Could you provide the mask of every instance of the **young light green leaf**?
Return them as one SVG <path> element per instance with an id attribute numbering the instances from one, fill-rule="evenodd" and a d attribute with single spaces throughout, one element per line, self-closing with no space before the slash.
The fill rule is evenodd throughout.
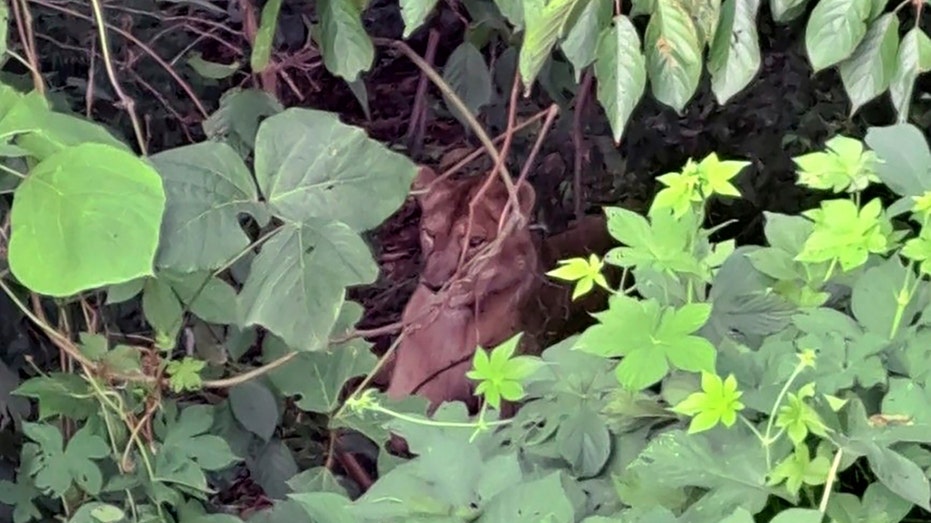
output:
<path id="1" fill-rule="evenodd" d="M 737 390 L 737 382 L 734 376 L 730 375 L 724 380 L 712 372 L 702 372 L 701 386 L 703 391 L 694 393 L 689 396 L 670 410 L 689 416 L 694 416 L 690 424 L 688 433 L 693 434 L 709 430 L 719 423 L 730 428 L 736 421 L 737 413 L 745 407 L 739 400 L 743 393 Z"/>
<path id="2" fill-rule="evenodd" d="M 855 114 L 861 106 L 883 93 L 889 86 L 894 76 L 898 46 L 898 34 L 899 22 L 896 14 L 891 12 L 872 22 L 863 40 L 857 47 L 852 56 L 840 63 L 840 75 L 846 91 L 851 100 L 851 115 Z"/>
<path id="3" fill-rule="evenodd" d="M 641 44 L 639 36 L 635 28 L 626 16 L 616 16 L 610 28 L 602 32 L 598 42 L 597 55 L 594 67 L 594 73 L 597 80 L 597 98 L 605 111 L 611 126 L 615 143 L 619 143 L 631 114 L 643 95 L 646 83 L 646 71 L 645 60 L 640 49 Z"/>
<path id="4" fill-rule="evenodd" d="M 673 108 L 678 112 L 682 112 L 686 104 L 697 88 L 702 70 L 701 50 L 696 29 L 688 13 L 677 0 L 657 0 L 655 11 L 648 25 L 645 36 L 646 61 L 653 94 L 658 101 Z"/>
<path id="5" fill-rule="evenodd" d="M 533 373 L 543 363 L 538 359 L 527 356 L 520 356 L 512 357 L 517 349 L 522 334 L 518 333 L 490 351 L 490 357 L 485 350 L 480 349 L 476 351 L 473 357 L 473 369 L 467 372 L 466 377 L 480 382 L 476 388 L 476 394 L 482 394 L 488 404 L 496 409 L 500 408 L 501 400 L 512 401 L 519 401 L 524 395 L 524 390 L 521 382 Z"/>
<path id="6" fill-rule="evenodd" d="M 724 104 L 748 85 L 760 68 L 761 59 L 756 20 L 761 0 L 724 0 L 721 11 L 721 19 L 712 42 L 708 62 L 708 67 L 712 80 L 712 89 L 719 104 Z"/>
<path id="7" fill-rule="evenodd" d="M 567 260 L 559 260 L 561 266 L 546 273 L 547 275 L 567 281 L 573 281 L 577 282 L 573 293 L 572 298 L 574 300 L 592 290 L 596 283 L 603 288 L 609 289 L 608 283 L 601 271 L 603 267 L 603 262 L 596 254 L 592 253 L 588 259 L 582 258 L 575 258 Z"/>
<path id="8" fill-rule="evenodd" d="M 928 70 L 928 65 L 931 60 L 931 41 L 925 33 L 918 27 L 914 27 L 903 36 L 898 49 L 894 74 L 889 88 L 893 104 L 898 114 L 898 122 L 903 123 L 907 122 L 915 82 L 919 74 Z"/>
<path id="9" fill-rule="evenodd" d="M 531 88 L 558 39 L 564 35 L 570 16 L 581 0 L 524 0 L 523 7 L 526 28 L 519 56 L 519 70 L 525 90 L 525 94 L 529 94 Z"/>
<path id="10" fill-rule="evenodd" d="M 817 486 L 825 483 L 831 466 L 830 460 L 824 456 L 817 456 L 811 460 L 809 450 L 806 445 L 795 446 L 795 451 L 778 464 L 772 471 L 768 484 L 777 485 L 785 481 L 787 490 L 795 496 L 803 485 Z"/>
<path id="11" fill-rule="evenodd" d="M 18 280 L 35 292 L 60 297 L 153 274 L 153 265 L 165 203 L 165 194 L 158 174 L 149 163 L 131 153 L 108 145 L 87 143 L 59 150 L 39 163 L 16 190 L 11 212 L 11 233 L 8 258 L 10 268 Z"/>
<path id="12" fill-rule="evenodd" d="M 863 144 L 858 140 L 838 134 L 826 143 L 826 151 L 807 154 L 793 159 L 799 167 L 799 184 L 822 190 L 830 189 L 837 193 L 844 191 L 853 193 L 863 191 L 871 183 L 880 181 L 875 172 L 876 156 L 872 151 L 864 151 Z"/>
<path id="13" fill-rule="evenodd" d="M 580 81 L 583 69 L 596 60 L 600 37 L 611 19 L 612 7 L 611 2 L 588 1 L 563 40 L 560 45 L 566 57 L 573 66 L 576 82 Z"/>
<path id="14" fill-rule="evenodd" d="M 250 64 L 253 74 L 261 73 L 267 66 L 270 60 L 272 46 L 278 23 L 278 18 L 280 10 L 282 4 L 282 0 L 271 0 L 264 5 L 261 15 L 260 25 L 256 34 L 250 59 Z"/>
<path id="15" fill-rule="evenodd" d="M 889 236 L 892 231 L 892 225 L 883 214 L 882 204 L 879 199 L 874 199 L 861 209 L 857 208 L 853 201 L 844 199 L 823 201 L 820 208 L 807 211 L 802 213 L 814 221 L 814 230 L 806 241 L 801 253 L 794 258 L 798 261 L 814 263 L 838 261 L 845 272 L 849 271 L 866 263 L 869 253 L 883 254 L 890 248 Z"/>
<path id="16" fill-rule="evenodd" d="M 443 70 L 443 78 L 461 100 L 472 115 L 477 115 L 483 106 L 487 105 L 491 101 L 493 92 L 491 74 L 481 53 L 471 42 L 465 41 L 456 48 L 450 56 Z M 465 117 L 446 98 L 446 104 L 452 114 L 466 127 Z"/>
<path id="17" fill-rule="evenodd" d="M 805 38 L 806 49 L 814 71 L 817 72 L 834 65 L 851 56 L 867 32 L 866 22 L 870 13 L 870 0 L 819 0 L 810 17 L 807 24 Z"/>
<path id="18" fill-rule="evenodd" d="M 224 64 L 206 60 L 200 52 L 194 51 L 187 60 L 188 64 L 196 73 L 205 78 L 221 80 L 229 77 L 236 73 L 242 65 L 238 60 L 228 64 Z"/>
<path id="19" fill-rule="evenodd" d="M 178 393 L 184 391 L 194 391 L 199 390 L 202 385 L 202 379 L 199 373 L 207 366 L 205 361 L 186 356 L 181 360 L 171 360 L 166 367 L 166 373 L 169 377 L 169 380 L 172 390 Z"/>
<path id="20" fill-rule="evenodd" d="M 318 43 L 327 69 L 333 74 L 341 77 L 348 81 L 354 81 L 360 73 L 369 69 L 374 59 L 374 46 L 361 21 L 361 3 L 354 0 L 319 0 L 316 4 L 317 13 L 320 18 Z"/>
<path id="21" fill-rule="evenodd" d="M 405 28 L 402 36 L 406 39 L 423 24 L 434 9 L 439 0 L 400 0 L 401 13 Z"/>

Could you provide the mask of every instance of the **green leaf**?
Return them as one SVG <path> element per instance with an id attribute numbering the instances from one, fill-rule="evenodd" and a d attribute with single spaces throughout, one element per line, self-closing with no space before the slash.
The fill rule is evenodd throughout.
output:
<path id="1" fill-rule="evenodd" d="M 573 66 L 576 83 L 580 82 L 583 70 L 596 59 L 596 53 L 601 54 L 598 50 L 600 38 L 604 38 L 603 31 L 611 20 L 612 11 L 610 2 L 592 1 L 587 1 L 565 38 L 560 45 L 566 57 Z M 639 51 L 639 36 L 636 43 Z"/>
<path id="2" fill-rule="evenodd" d="M 122 303 L 132 299 L 142 291 L 147 278 L 141 277 L 111 286 L 107 289 L 106 305 Z"/>
<path id="3" fill-rule="evenodd" d="M 156 262 L 159 267 L 184 272 L 217 269 L 246 249 L 251 242 L 239 224 L 239 214 L 249 214 L 261 222 L 267 221 L 267 211 L 258 198 L 257 190 L 251 174 L 239 155 L 228 145 L 221 142 L 209 141 L 168 150 L 152 156 L 151 160 L 163 180 L 166 196 L 166 205 L 161 231 L 161 239 Z"/>
<path id="4" fill-rule="evenodd" d="M 313 522 L 324 523 L 356 523 L 355 519 L 348 508 L 352 503 L 350 499 L 344 496 L 328 492 L 306 492 L 308 493 L 289 494 L 289 498 L 298 502 L 303 510 L 311 517 Z"/>
<path id="5" fill-rule="evenodd" d="M 404 31 L 402 37 L 406 39 L 423 24 L 434 9 L 438 0 L 400 0 L 401 13 L 404 24 Z"/>
<path id="6" fill-rule="evenodd" d="M 9 266 L 18 280 L 35 292 L 60 297 L 153 274 L 153 261 L 158 243 L 160 225 L 165 203 L 165 195 L 158 174 L 149 164 L 130 153 L 107 145 L 89 143 L 61 150 L 40 162 L 16 190 L 11 212 L 11 236 L 9 246 Z"/>
<path id="7" fill-rule="evenodd" d="M 872 22 L 864 38 L 849 58 L 840 63 L 840 75 L 846 91 L 851 100 L 851 115 L 855 114 L 861 106 L 880 95 L 889 87 L 894 75 L 898 48 L 898 36 L 899 22 L 896 13 L 888 13 Z"/>
<path id="8" fill-rule="evenodd" d="M 910 272 L 896 255 L 866 270 L 854 283 L 850 300 L 850 308 L 859 323 L 868 331 L 887 338 L 891 336 L 897 309 L 897 296 Z M 912 299 L 903 309 L 903 318 L 912 318 L 920 311 L 918 300 Z"/>
<path id="9" fill-rule="evenodd" d="M 38 521 L 42 519 L 42 514 L 34 502 L 41 494 L 39 490 L 35 488 L 31 479 L 25 474 L 19 474 L 17 483 L 13 483 L 5 480 L 0 480 L 0 502 L 13 507 L 12 516 L 13 523 L 25 523 L 31 521 Z"/>
<path id="10" fill-rule="evenodd" d="M 494 0 L 494 3 L 500 11 L 514 27 L 516 30 L 520 30 L 524 23 L 524 0 Z"/>
<path id="11" fill-rule="evenodd" d="M 389 150 L 379 143 L 367 137 L 362 129 L 342 124 L 337 115 L 321 111 L 291 108 L 264 121 L 256 137 L 255 168 L 256 178 L 274 214 L 285 220 L 303 222 L 312 219 L 343 221 L 355 231 L 363 231 L 377 226 L 402 205 L 418 169 L 407 157 Z"/>
<path id="12" fill-rule="evenodd" d="M 206 322 L 221 324 L 240 324 L 241 318 L 236 292 L 232 285 L 206 271 L 187 273 L 181 274 L 169 271 L 161 271 L 158 276 L 169 284 L 175 295 L 180 302 L 188 307 L 191 312 Z"/>
<path id="13" fill-rule="evenodd" d="M 796 18 L 800 15 L 805 12 L 805 8 L 809 0 L 771 0 L 770 7 L 774 20 L 780 23 L 786 23 Z"/>
<path id="14" fill-rule="evenodd" d="M 770 476 L 769 485 L 776 485 L 784 481 L 787 489 L 792 495 L 797 495 L 803 485 L 815 486 L 824 484 L 828 476 L 831 465 L 829 459 L 824 456 L 817 456 L 811 460 L 808 447 L 804 445 L 799 445 L 794 447 L 794 452 L 776 465 Z"/>
<path id="15" fill-rule="evenodd" d="M 721 10 L 721 19 L 711 45 L 708 63 L 711 80 L 712 89 L 719 104 L 724 104 L 747 86 L 756 75 L 761 65 L 761 59 L 756 20 L 761 0 L 724 0 Z"/>
<path id="16" fill-rule="evenodd" d="M 459 45 L 451 54 L 443 70 L 443 78 L 464 104 L 472 115 L 478 115 L 482 107 L 491 102 L 493 92 L 491 74 L 480 51 L 471 43 L 467 41 Z M 449 100 L 445 99 L 447 106 L 452 114 L 466 127 L 466 120 L 459 110 L 455 108 Z"/>
<path id="17" fill-rule="evenodd" d="M 204 78 L 220 80 L 228 78 L 237 72 L 241 66 L 240 61 L 234 61 L 229 64 L 222 64 L 204 59 L 202 54 L 198 51 L 194 51 L 187 61 L 188 65 L 198 74 Z"/>
<path id="18" fill-rule="evenodd" d="M 80 117 L 46 110 L 29 113 L 27 120 L 32 131 L 19 137 L 16 144 L 40 160 L 47 159 L 52 155 L 65 149 L 85 144 L 96 144 L 105 145 L 124 152 L 132 154 L 132 150 L 124 143 L 116 138 L 102 126 Z"/>
<path id="19" fill-rule="evenodd" d="M 902 37 L 896 57 L 895 71 L 890 86 L 890 93 L 893 104 L 898 114 L 898 123 L 907 123 L 915 82 L 919 74 L 928 70 L 927 64 L 931 61 L 931 41 L 925 33 L 918 27 L 913 27 Z"/>
<path id="20" fill-rule="evenodd" d="M 7 61 L 9 18 L 10 15 L 9 8 L 9 3 L 5 3 L 0 6 L 0 67 Z"/>
<path id="21" fill-rule="evenodd" d="M 331 73 L 348 81 L 354 81 L 360 73 L 369 69 L 374 61 L 374 46 L 362 23 L 361 16 L 362 5 L 357 0 L 317 0 L 316 11 L 320 18 L 318 43 L 326 67 Z"/>
<path id="22" fill-rule="evenodd" d="M 320 350 L 327 346 L 329 337 L 345 298 L 345 287 L 373 283 L 377 275 L 377 267 L 365 242 L 345 224 L 335 222 L 320 226 L 285 225 L 267 242 L 252 263 L 251 271 L 240 294 L 244 326 L 261 325 L 280 337 L 293 349 L 304 351 Z"/>
<path id="23" fill-rule="evenodd" d="M 876 198 L 860 209 L 850 199 L 824 200 L 819 208 L 802 213 L 814 222 L 814 230 L 805 243 L 803 250 L 794 258 L 799 262 L 816 263 L 838 261 L 844 271 L 850 271 L 864 264 L 867 260 L 870 253 L 883 254 L 891 248 L 889 237 L 892 231 L 892 225 L 884 215 L 881 202 Z"/>
<path id="24" fill-rule="evenodd" d="M 283 366 L 270 372 L 269 377 L 273 385 L 284 395 L 297 396 L 296 407 L 308 412 L 329 413 L 339 406 L 339 395 L 346 381 L 354 377 L 366 375 L 375 367 L 376 359 L 370 350 L 368 344 L 361 341 L 353 341 L 344 346 L 337 346 L 325 352 L 301 353 Z M 263 362 L 268 363 L 287 354 L 289 350 L 279 340 L 272 338 L 263 344 Z"/>
<path id="25" fill-rule="evenodd" d="M 870 151 L 864 151 L 862 143 L 858 140 L 841 135 L 837 135 L 826 142 L 827 151 L 810 153 L 793 159 L 799 167 L 799 184 L 818 189 L 830 189 L 837 193 L 844 191 L 852 193 L 864 191 L 870 183 L 880 181 L 874 170 L 875 163 L 875 154 Z"/>
<path id="26" fill-rule="evenodd" d="M 689 434 L 694 434 L 708 430 L 720 423 L 727 427 L 731 427 L 736 421 L 737 413 L 745 407 L 739 400 L 743 393 L 737 390 L 737 382 L 734 376 L 730 375 L 724 380 L 715 374 L 708 372 L 702 372 L 702 391 L 693 393 L 670 410 L 693 417 L 688 431 Z"/>
<path id="27" fill-rule="evenodd" d="M 556 436 L 556 441 L 560 454 L 571 466 L 574 474 L 582 478 L 595 476 L 603 468 L 609 457 L 611 450 L 611 440 L 609 431 L 599 414 L 586 408 L 582 408 L 560 424 Z"/>
<path id="28" fill-rule="evenodd" d="M 699 47 L 703 50 L 705 46 L 710 44 L 716 33 L 721 16 L 722 0 L 678 0 L 689 14 L 696 29 L 699 43 Z"/>
<path id="29" fill-rule="evenodd" d="M 631 114 L 644 94 L 646 82 L 646 71 L 645 60 L 640 49 L 641 44 L 639 36 L 635 28 L 626 16 L 616 16 L 610 28 L 601 33 L 598 42 L 594 73 L 597 80 L 597 98 L 607 114 L 615 143 L 619 144 Z"/>
<path id="30" fill-rule="evenodd" d="M 561 522 L 574 521 L 575 516 L 572 504 L 562 484 L 560 471 L 556 471 L 536 480 L 518 483 L 513 487 L 502 492 L 490 499 L 482 514 L 482 519 L 492 522 L 515 522 L 519 521 L 532 522 L 554 521 Z"/>
<path id="31" fill-rule="evenodd" d="M 270 440 L 277 426 L 279 417 L 277 401 L 271 391 L 261 383 L 255 380 L 251 380 L 228 389 L 231 410 L 235 417 L 244 428 L 256 435 L 266 442 Z"/>
<path id="32" fill-rule="evenodd" d="M 298 473 L 299 469 L 292 451 L 279 438 L 274 438 L 264 446 L 254 459 L 247 462 L 250 475 L 268 496 L 277 499 L 284 499 L 290 491 L 287 481 Z"/>
<path id="33" fill-rule="evenodd" d="M 837 64 L 851 56 L 864 37 L 867 31 L 866 22 L 870 13 L 870 0 L 819 0 L 808 21 L 806 29 L 805 42 L 807 52 L 814 71 L 818 72 L 826 68 Z"/>
<path id="34" fill-rule="evenodd" d="M 194 391 L 199 390 L 202 386 L 202 380 L 200 373 L 206 366 L 207 362 L 187 356 L 180 360 L 171 360 L 166 367 L 165 372 L 169 377 L 169 381 L 172 389 L 177 393 L 184 391 Z"/>
<path id="35" fill-rule="evenodd" d="M 696 29 L 690 17 L 678 0 L 657 0 L 655 11 L 648 24 L 645 36 L 646 63 L 653 94 L 657 100 L 681 113 L 698 86 L 702 70 L 702 61 L 701 50 Z"/>
<path id="36" fill-rule="evenodd" d="M 109 448 L 102 438 L 92 433 L 87 425 L 78 430 L 64 448 L 62 436 L 58 428 L 52 425 L 23 423 L 23 433 L 40 446 L 35 460 L 30 463 L 28 473 L 35 476 L 35 484 L 37 488 L 56 497 L 63 496 L 72 483 L 76 483 L 83 491 L 91 495 L 97 495 L 103 486 L 103 477 L 97 465 L 92 461 L 106 457 L 110 454 Z"/>
<path id="37" fill-rule="evenodd" d="M 202 125 L 205 133 L 210 140 L 226 140 L 243 148 L 253 149 L 257 131 L 261 122 L 264 117 L 278 113 L 284 110 L 280 102 L 268 93 L 259 89 L 246 89 L 234 88 L 227 91 L 221 96 L 219 108 L 204 121 Z"/>
<path id="38" fill-rule="evenodd" d="M 822 523 L 823 519 L 823 514 L 817 509 L 791 508 L 779 512 L 769 523 Z"/>
<path id="39" fill-rule="evenodd" d="M 570 16 L 581 0 L 523 0 L 523 8 L 526 28 L 524 32 L 524 39 L 520 49 L 519 58 L 519 70 L 525 90 L 525 94 L 529 94 L 530 90 L 545 62 L 549 59 L 551 51 L 559 38 L 564 35 Z"/>
<path id="40" fill-rule="evenodd" d="M 75 374 L 63 373 L 51 373 L 45 376 L 37 376 L 24 381 L 11 394 L 37 400 L 39 409 L 38 421 L 42 421 L 52 417 L 62 415 L 68 418 L 79 421 L 85 419 L 97 410 L 92 399 L 92 391 L 89 384 L 81 377 Z"/>
<path id="41" fill-rule="evenodd" d="M 871 469 L 879 481 L 894 493 L 926 510 L 931 510 L 929 502 L 931 498 L 931 486 L 927 477 L 919 466 L 892 449 L 875 446 L 867 450 L 867 459 Z"/>
<path id="42" fill-rule="evenodd" d="M 876 174 L 888 187 L 901 196 L 920 196 L 931 189 L 931 151 L 921 130 L 911 124 L 898 124 L 884 127 L 869 127 L 864 141 L 876 154 L 879 160 L 875 165 Z"/>

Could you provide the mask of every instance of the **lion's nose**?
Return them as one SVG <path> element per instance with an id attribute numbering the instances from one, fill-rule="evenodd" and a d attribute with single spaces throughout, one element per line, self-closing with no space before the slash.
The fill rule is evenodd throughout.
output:
<path id="1" fill-rule="evenodd" d="M 421 284 L 429 290 L 434 293 L 438 293 L 443 286 L 443 283 L 437 283 L 424 278 L 425 279 L 421 279 Z"/>

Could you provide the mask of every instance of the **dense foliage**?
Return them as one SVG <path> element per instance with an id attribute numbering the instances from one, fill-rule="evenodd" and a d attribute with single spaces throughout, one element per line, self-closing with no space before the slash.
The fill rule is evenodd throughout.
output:
<path id="1" fill-rule="evenodd" d="M 113 21 L 115 7 L 15 0 L 0 8 L 17 40 L 4 47 L 9 75 L 0 87 L 0 186 L 3 190 L 0 283 L 4 326 L 44 343 L 14 368 L 14 344 L 5 347 L 0 400 L 8 437 L 0 496 L 13 521 L 134 522 L 552 521 L 557 522 L 899 522 L 931 512 L 931 419 L 929 413 L 931 294 L 931 151 L 920 127 L 906 122 L 918 75 L 931 68 L 931 44 L 918 22 L 900 37 L 900 19 L 921 22 L 922 4 L 854 0 L 770 1 L 775 21 L 804 20 L 804 45 L 814 72 L 836 66 L 853 113 L 888 90 L 899 124 L 871 127 L 862 139 L 846 132 L 794 158 L 794 180 L 819 202 L 799 214 L 765 212 L 765 239 L 739 244 L 710 221 L 710 206 L 742 198 L 737 180 L 751 162 L 714 152 L 658 177 L 659 187 L 645 215 L 615 204 L 602 208 L 617 246 L 604 256 L 566 260 L 548 274 L 576 285 L 575 295 L 610 291 L 609 305 L 594 325 L 535 356 L 515 355 L 519 334 L 498 347 L 476 351 L 471 374 L 486 402 L 478 416 L 469 418 L 462 404 L 446 404 L 428 419 L 422 399 L 393 402 L 367 385 L 382 364 L 356 329 L 364 308 L 347 298 L 347 289 L 373 284 L 379 274 L 369 234 L 402 207 L 417 169 L 413 160 L 325 110 L 283 106 L 277 96 L 276 48 L 288 44 L 286 3 L 276 0 L 238 10 L 250 49 L 233 61 L 187 56 L 201 94 L 222 91 L 207 113 L 185 77 L 168 74 L 198 118 L 204 140 L 153 148 L 151 122 L 123 87 L 111 46 L 133 32 Z M 362 75 L 375 65 L 376 45 L 394 49 L 413 61 L 439 89 L 450 116 L 484 141 L 483 114 L 516 73 L 527 93 L 542 90 L 559 106 L 591 80 L 616 142 L 621 141 L 648 82 L 655 100 L 682 113 L 708 70 L 711 92 L 722 105 L 749 85 L 761 64 L 756 0 L 693 1 L 475 0 L 461 2 L 468 25 L 439 73 L 401 41 L 371 36 L 365 25 L 366 0 L 312 1 L 309 49 L 371 110 Z M 107 92 L 119 114 L 104 126 L 74 112 L 79 102 L 48 89 L 34 37 L 40 8 L 90 23 Z M 335 472 L 334 461 L 346 451 L 375 457 L 376 481 L 366 486 Z M 400 1 L 405 38 L 441 14 L 440 1 Z M 272 502 L 243 511 L 235 497 L 244 470 Z M 205 0 L 172 3 L 231 24 L 233 15 Z M 402 459 L 383 450 L 391 432 L 404 437 L 416 458 Z M 605 264 L 623 268 L 628 286 L 612 290 L 601 272 Z M 525 402 L 514 419 L 498 419 L 501 400 Z M 238 76 L 252 75 L 258 88 L 218 88 Z M 125 334 L 126 323 L 145 326 L 145 335 Z M 121 15 L 148 16 L 131 4 Z"/>

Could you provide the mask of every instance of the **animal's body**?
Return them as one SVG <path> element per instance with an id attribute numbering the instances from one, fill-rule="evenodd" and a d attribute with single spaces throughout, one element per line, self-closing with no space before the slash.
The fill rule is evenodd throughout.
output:
<path id="1" fill-rule="evenodd" d="M 398 347 L 387 394 L 394 399 L 417 394 L 429 399 L 431 411 L 444 401 L 464 401 L 473 411 L 477 404 L 473 395 L 474 383 L 466 377 L 476 347 L 492 348 L 519 332 L 523 332 L 520 350 L 524 353 L 537 353 L 542 340 L 550 341 L 567 322 L 581 318 L 583 325 L 589 317 L 586 312 L 597 310 L 604 300 L 603 296 L 583 304 L 583 311 L 569 303 L 570 286 L 547 280 L 542 271 L 555 265 L 557 259 L 606 251 L 611 244 L 602 216 L 586 219 L 575 229 L 540 242 L 528 227 L 535 196 L 532 186 L 523 183 L 517 188 L 519 213 L 525 218 L 499 239 L 499 223 L 508 200 L 508 194 L 501 180 L 494 180 L 484 195 L 476 201 L 469 225 L 469 205 L 484 180 L 439 180 L 431 169 L 422 167 L 414 184 L 414 190 L 426 191 L 417 197 L 423 213 L 420 224 L 423 270 L 418 285 L 403 312 L 404 334 Z"/>

